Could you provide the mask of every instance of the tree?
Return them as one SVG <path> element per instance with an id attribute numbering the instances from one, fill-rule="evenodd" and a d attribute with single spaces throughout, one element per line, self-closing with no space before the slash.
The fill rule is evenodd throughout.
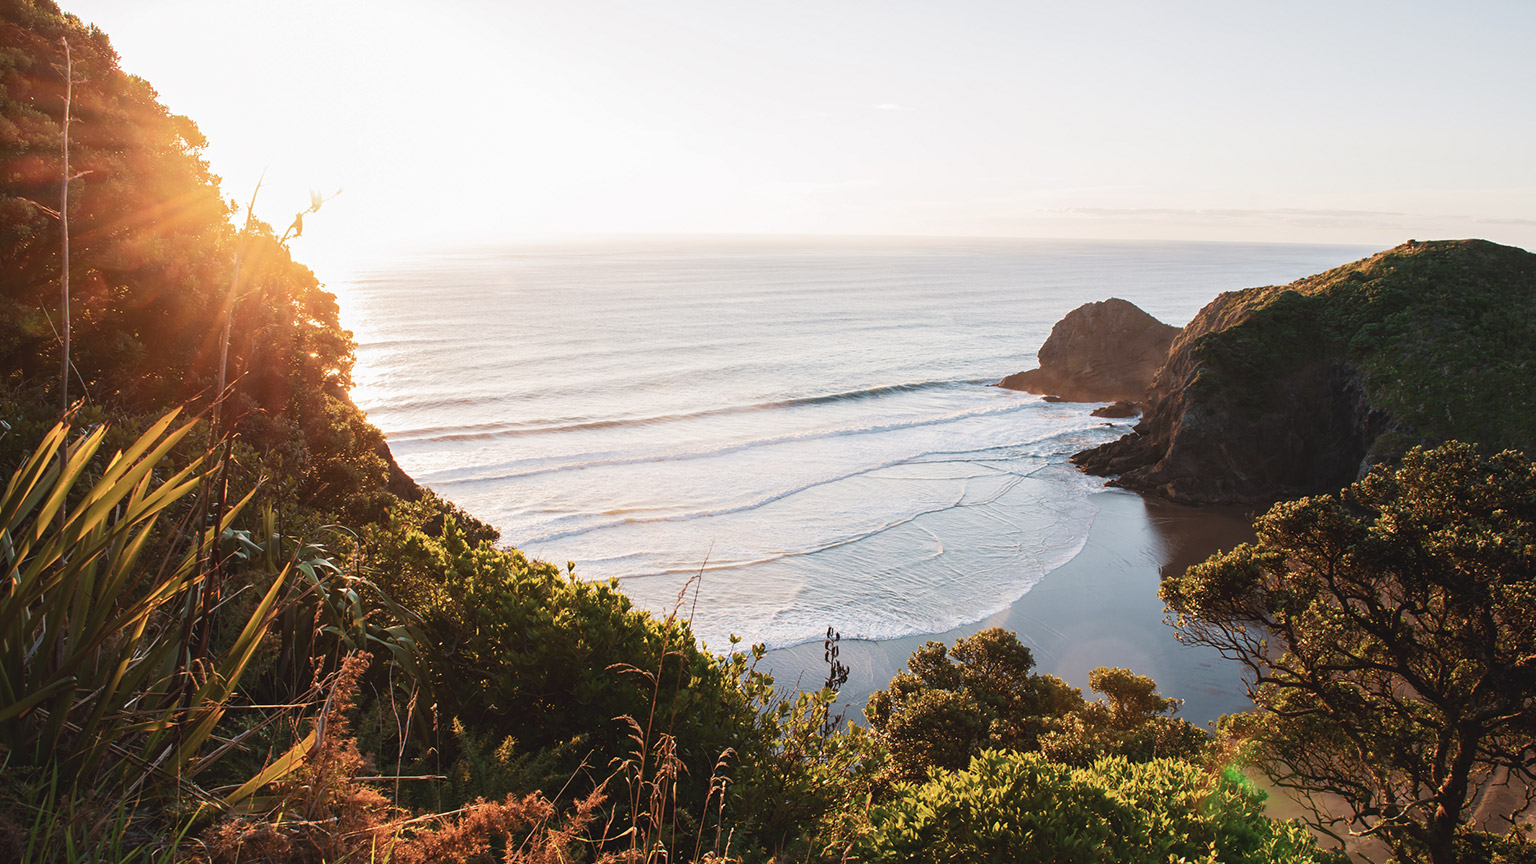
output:
<path id="1" fill-rule="evenodd" d="M 1105 699 L 1086 703 L 1081 692 L 1055 676 L 1033 673 L 1034 657 L 1013 632 L 993 627 L 957 641 L 951 650 L 932 640 L 910 656 L 907 669 L 897 674 L 886 689 L 872 694 L 865 712 L 876 740 L 888 750 L 887 780 L 922 781 L 936 768 L 959 770 L 984 748 L 1043 753 L 1050 760 L 1082 767 L 1103 756 L 1122 756 L 1137 762 L 1160 757 L 1200 759 L 1211 739 L 1206 732 L 1174 716 L 1181 701 L 1157 695 L 1155 681 L 1125 669 L 1101 667 L 1090 672 L 1090 686 Z"/>
<path id="2" fill-rule="evenodd" d="M 1030 674 L 1035 664 L 1031 653 L 1010 630 L 991 628 L 957 641 L 952 651 L 941 642 L 929 641 L 909 658 L 906 669 L 895 676 L 886 689 L 872 694 L 864 712 L 877 737 L 889 750 L 893 779 L 924 780 L 932 768 L 962 769 L 984 746 L 1030 751 L 1038 747 L 1040 736 L 1058 725 L 1056 720 L 1083 705 L 1081 693 L 1055 676 Z"/>
<path id="3" fill-rule="evenodd" d="M 1471 446 L 1453 442 L 1431 450 L 1413 449 L 1395 471 L 1379 468 L 1341 493 L 1277 504 L 1256 521 L 1257 541 L 1213 558 L 1164 583 L 1161 591 L 1185 640 L 1217 648 L 1245 665 L 1258 714 L 1235 725 L 1251 738 L 1257 761 L 1277 785 L 1303 792 L 1335 794 L 1345 800 L 1354 830 L 1381 838 L 1404 860 L 1454 861 L 1453 842 L 1476 790 L 1505 776 L 1536 787 L 1536 465 L 1514 450 L 1483 458 Z M 1319 827 L 1337 826 L 1346 819 L 1313 807 Z"/>
<path id="4" fill-rule="evenodd" d="M 1083 704 L 1064 718 L 1058 727 L 1040 738 L 1041 753 L 1051 761 L 1082 767 L 1104 756 L 1120 756 L 1138 762 L 1169 758 L 1200 761 L 1211 743 L 1210 734 L 1175 715 L 1183 701 L 1158 695 L 1154 680 L 1123 668 L 1099 667 L 1091 671 L 1089 682 L 1092 690 L 1103 695 L 1104 699 Z"/>
<path id="5" fill-rule="evenodd" d="M 217 485 L 237 498 L 264 476 L 257 504 L 276 503 L 290 531 L 339 521 L 354 525 L 381 519 L 396 496 L 416 500 L 423 491 L 390 462 L 384 438 L 349 397 L 356 344 L 340 322 L 338 302 L 307 267 L 293 260 L 285 242 L 326 199 L 315 194 L 285 233 L 246 214 L 238 226 L 203 155 L 207 142 L 191 120 L 168 112 L 147 82 L 124 72 L 106 34 L 62 12 L 52 0 L 0 0 L 0 166 L 0 335 L 0 406 L 15 434 L 0 437 L 0 471 L 14 470 L 67 406 L 80 426 L 106 422 L 121 430 L 139 430 L 175 405 L 203 413 L 221 393 L 219 431 L 238 431 L 235 461 Z"/>

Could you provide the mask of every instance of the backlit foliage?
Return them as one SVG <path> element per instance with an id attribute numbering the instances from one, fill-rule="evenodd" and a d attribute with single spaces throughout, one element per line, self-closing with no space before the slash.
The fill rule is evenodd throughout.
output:
<path id="1" fill-rule="evenodd" d="M 1478 790 L 1509 772 L 1531 789 L 1536 753 L 1536 465 L 1512 450 L 1487 458 L 1468 445 L 1453 442 L 1432 450 L 1413 449 L 1396 470 L 1380 468 L 1342 493 L 1277 504 L 1256 522 L 1258 538 L 1165 582 L 1162 591 L 1186 639 L 1218 648 L 1248 666 L 1250 689 L 1261 715 L 1244 719 L 1232 730 L 1249 737 L 1256 757 L 1277 784 L 1309 793 L 1333 793 L 1347 803 L 1358 829 L 1384 839 L 1404 860 L 1454 861 L 1453 845 Z M 1343 821 L 1319 811 L 1320 822 Z"/>
<path id="2" fill-rule="evenodd" d="M 926 784 L 898 786 L 893 802 L 874 809 L 871 830 L 857 845 L 862 860 L 872 862 L 945 862 L 976 861 L 1049 862 L 1056 864 L 1162 864 L 1181 861 L 1229 864 L 1297 864 L 1343 860 L 1318 851 L 1312 837 L 1298 824 L 1274 821 L 1263 815 L 1263 796 L 1235 772 L 1208 773 L 1189 763 L 1164 759 L 1141 763 L 1108 756 L 1080 769 L 1050 762 L 1038 754 L 986 750 L 976 755 L 964 770 L 939 772 Z"/>

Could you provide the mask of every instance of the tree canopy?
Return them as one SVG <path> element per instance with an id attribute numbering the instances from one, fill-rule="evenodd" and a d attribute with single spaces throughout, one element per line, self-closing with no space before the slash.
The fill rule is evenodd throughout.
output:
<path id="1" fill-rule="evenodd" d="M 1536 465 L 1514 450 L 1485 458 L 1469 445 L 1452 442 L 1431 450 L 1413 449 L 1394 471 L 1379 467 L 1343 492 L 1277 504 L 1256 521 L 1257 539 L 1165 581 L 1161 592 L 1186 640 L 1215 647 L 1246 665 L 1258 714 L 1234 727 L 1250 736 L 1256 758 L 1278 785 L 1308 793 L 1331 793 L 1347 802 L 1354 830 L 1383 838 L 1402 859 L 1451 863 L 1456 833 L 1467 819 L 1469 803 L 1480 787 L 1512 775 L 1530 790 L 1536 767 Z M 1344 821 L 1318 809 L 1319 823 Z"/>
<path id="2" fill-rule="evenodd" d="M 72 398 L 80 394 L 90 422 L 154 417 L 174 405 L 207 406 L 217 388 L 223 311 L 232 303 L 228 377 L 233 389 L 225 411 L 264 464 L 251 472 L 282 476 L 285 482 L 268 486 L 273 494 L 359 522 L 379 517 L 383 489 L 403 490 L 386 457 L 382 437 L 349 399 L 355 343 L 340 323 L 337 301 L 263 223 L 240 226 L 201 153 L 207 142 L 191 120 L 168 112 L 148 82 L 123 72 L 106 35 L 44 0 L 0 0 L 0 273 L 0 405 L 21 434 L 0 446 L 0 466 L 13 466 L 23 440 L 34 440 L 58 418 L 60 230 L 58 207 L 63 170 L 60 148 L 64 109 L 63 42 L 70 44 L 74 73 L 69 167 L 81 176 L 69 185 Z M 228 298 L 238 245 L 242 246 L 239 297 Z"/>
<path id="3" fill-rule="evenodd" d="M 889 750 L 889 778 L 921 782 L 935 769 L 961 769 L 985 747 L 1024 752 L 1038 751 L 1056 762 L 1084 766 L 1102 756 L 1119 755 L 1141 762 L 1158 757 L 1196 758 L 1209 741 L 1207 733 L 1174 716 L 1180 701 L 1157 695 L 1154 681 L 1125 669 L 1104 667 L 1092 671 L 1089 685 L 1105 699 L 1087 703 L 1080 691 L 1055 676 L 1034 673 L 1034 656 L 1013 632 L 992 627 L 956 642 L 952 649 L 932 640 L 909 657 L 907 669 L 897 674 L 885 689 L 872 694 L 865 712 L 876 738 Z"/>
<path id="4" fill-rule="evenodd" d="M 1035 663 L 1031 653 L 1010 630 L 992 628 L 957 641 L 952 651 L 941 642 L 929 641 L 909 658 L 906 669 L 896 675 L 885 689 L 872 694 L 865 711 L 871 727 L 889 748 L 894 779 L 924 780 L 932 768 L 962 769 L 976 752 L 987 746 L 1019 750 L 1035 750 L 1047 720 L 1069 712 L 1083 703 L 1079 691 L 1054 676 L 1031 674 Z"/>

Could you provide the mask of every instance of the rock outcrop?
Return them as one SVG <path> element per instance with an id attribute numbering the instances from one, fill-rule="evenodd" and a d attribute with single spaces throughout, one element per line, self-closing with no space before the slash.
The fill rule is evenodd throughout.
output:
<path id="1" fill-rule="evenodd" d="M 1001 387 L 1057 397 L 1074 402 L 1126 401 L 1140 403 L 1144 398 L 1179 329 L 1162 323 L 1127 301 L 1113 297 L 1105 301 L 1086 304 L 1069 313 L 1057 323 L 1038 352 L 1039 368 L 1008 376 L 999 383 Z"/>
<path id="2" fill-rule="evenodd" d="M 424 488 L 400 467 L 386 441 L 381 437 L 375 445 L 374 451 L 385 463 L 388 471 L 385 489 L 405 501 L 418 501 L 425 495 Z"/>
<path id="3" fill-rule="evenodd" d="M 1265 287 L 1225 293 L 1206 306 L 1179 336 L 1155 381 L 1141 421 L 1124 438 L 1075 455 L 1074 462 L 1090 473 L 1119 476 L 1112 484 L 1186 503 L 1260 503 L 1341 488 L 1377 461 L 1395 459 L 1411 446 L 1457 438 L 1495 449 L 1536 446 L 1536 408 L 1531 377 L 1536 371 L 1536 254 L 1474 240 L 1405 244 L 1372 257 L 1281 287 Z"/>
<path id="4" fill-rule="evenodd" d="M 1120 419 L 1132 417 L 1139 413 L 1139 409 L 1136 403 L 1124 400 L 1119 400 L 1091 411 L 1090 416 Z"/>

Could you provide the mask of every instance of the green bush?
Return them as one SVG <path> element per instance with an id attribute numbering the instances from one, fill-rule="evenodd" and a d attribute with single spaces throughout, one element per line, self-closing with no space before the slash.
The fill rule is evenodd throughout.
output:
<path id="1" fill-rule="evenodd" d="M 1455 849 L 1457 860 L 1463 864 L 1536 864 L 1536 844 L 1517 834 L 1502 835 L 1476 831 L 1466 831 L 1456 836 Z"/>
<path id="2" fill-rule="evenodd" d="M 888 757 L 879 740 L 862 727 L 849 723 L 841 730 L 833 728 L 840 718 L 829 714 L 838 694 L 829 686 L 817 692 L 778 691 L 772 677 L 757 671 L 756 663 L 766 653 L 762 645 L 754 646 L 749 654 L 733 650 L 721 663 L 743 698 L 754 708 L 753 726 L 736 752 L 724 816 L 740 835 L 736 849 L 756 847 L 782 860 L 805 860 L 814 855 L 839 859 L 853 831 L 862 825 L 877 773 Z"/>
<path id="3" fill-rule="evenodd" d="M 474 740 L 514 741 L 518 755 L 562 747 L 578 736 L 585 739 L 588 772 L 596 781 L 608 775 L 611 761 L 631 755 L 632 743 L 626 717 L 636 721 L 652 744 L 664 733 L 674 736 L 685 769 L 684 797 L 702 802 L 713 766 L 727 748 L 741 750 L 754 726 L 754 710 L 722 664 L 699 648 L 687 624 L 672 618 L 661 620 L 635 607 L 614 582 L 585 582 L 549 563 L 530 560 L 517 550 L 496 548 L 486 539 L 472 545 L 453 517 L 445 516 L 440 536 L 435 538 L 396 509 L 387 524 L 372 526 L 363 533 L 376 583 L 420 617 L 420 625 L 433 647 L 429 659 L 441 729 L 457 719 Z M 450 763 L 457 756 L 454 740 L 445 736 L 436 743 Z M 484 794 L 523 790 L 484 790 Z M 568 777 L 577 765 L 565 764 Z"/>
<path id="4" fill-rule="evenodd" d="M 1049 762 L 1038 754 L 987 750 L 974 757 L 966 771 L 942 771 L 924 785 L 899 784 L 893 801 L 873 809 L 870 828 L 856 844 L 860 860 L 871 862 L 1049 862 L 1055 864 L 1167 864 L 1171 862 L 1207 862 L 1225 864 L 1283 864 L 1345 860 L 1337 854 L 1320 852 L 1310 834 L 1297 823 L 1271 820 L 1263 814 L 1264 796 L 1233 770 L 1211 774 L 1187 762 L 1163 759 L 1138 764 L 1121 757 L 1105 757 L 1082 769 Z"/>

